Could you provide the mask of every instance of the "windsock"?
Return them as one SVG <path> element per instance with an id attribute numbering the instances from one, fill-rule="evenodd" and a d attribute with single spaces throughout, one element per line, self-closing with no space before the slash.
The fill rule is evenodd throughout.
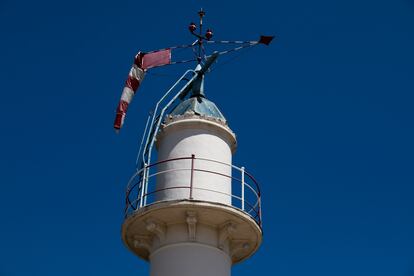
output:
<path id="1" fill-rule="evenodd" d="M 171 53 L 170 49 L 165 49 L 157 51 L 146 53 L 140 52 L 135 56 L 134 63 L 131 68 L 127 79 L 119 102 L 116 111 L 116 115 L 114 123 L 114 127 L 118 132 L 123 125 L 126 114 L 128 107 L 132 100 L 144 77 L 147 70 L 151 68 L 168 64 L 171 62 Z"/>

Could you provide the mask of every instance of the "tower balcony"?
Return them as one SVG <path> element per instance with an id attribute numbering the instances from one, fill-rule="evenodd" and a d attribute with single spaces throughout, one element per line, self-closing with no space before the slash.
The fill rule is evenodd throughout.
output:
<path id="1" fill-rule="evenodd" d="M 171 202 L 183 202 L 204 203 L 212 205 L 220 205 L 224 207 L 233 209 L 246 215 L 255 222 L 260 229 L 262 228 L 261 199 L 260 186 L 253 176 L 242 167 L 238 167 L 234 165 L 215 160 L 193 156 L 174 158 L 160 161 L 145 166 L 134 174 L 129 181 L 126 189 L 125 214 L 126 220 L 130 217 L 140 212 L 141 210 L 150 208 L 160 204 Z"/>

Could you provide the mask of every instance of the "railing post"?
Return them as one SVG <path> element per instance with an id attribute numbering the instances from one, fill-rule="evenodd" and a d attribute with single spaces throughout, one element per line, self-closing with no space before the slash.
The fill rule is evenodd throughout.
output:
<path id="1" fill-rule="evenodd" d="M 146 183 L 146 174 L 147 170 L 146 167 L 146 163 L 144 163 L 144 167 L 142 181 L 141 191 L 140 202 L 140 208 L 143 207 L 144 201 L 143 203 L 144 198 Z"/>
<path id="2" fill-rule="evenodd" d="M 258 209 L 259 217 L 259 222 L 261 228 L 262 226 L 262 214 L 261 201 L 260 194 L 258 199 L 259 203 L 259 211 Z"/>
<path id="3" fill-rule="evenodd" d="M 145 187 L 144 202 L 144 206 L 148 205 L 147 204 L 147 200 L 148 188 L 149 172 L 149 168 L 150 169 L 147 165 L 146 163 L 145 166 Z"/>
<path id="4" fill-rule="evenodd" d="M 245 209 L 245 167 L 241 167 L 241 205 L 243 212 Z"/>
<path id="5" fill-rule="evenodd" d="M 193 186 L 194 170 L 194 162 L 195 156 L 193 153 L 191 156 L 191 168 L 190 185 L 190 200 L 194 199 L 193 198 Z"/>
<path id="6" fill-rule="evenodd" d="M 129 210 L 129 207 L 130 205 L 128 201 L 129 195 L 129 188 L 127 188 L 126 193 L 125 206 L 125 210 L 124 214 L 125 212 L 125 217 L 126 217 Z"/>

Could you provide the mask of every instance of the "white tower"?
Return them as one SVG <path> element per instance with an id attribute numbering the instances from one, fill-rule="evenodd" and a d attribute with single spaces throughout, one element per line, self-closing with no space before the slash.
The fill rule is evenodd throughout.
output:
<path id="1" fill-rule="evenodd" d="M 122 239 L 129 250 L 150 263 L 151 276 L 230 276 L 232 265 L 249 257 L 259 248 L 262 238 L 260 200 L 260 190 L 254 178 L 241 167 L 233 166 L 232 155 L 236 149 L 236 136 L 229 127 L 226 120 L 215 104 L 205 98 L 203 91 L 203 78 L 201 77 L 198 85 L 194 85 L 191 96 L 182 102 L 164 117 L 160 129 L 155 133 L 157 152 L 157 163 L 148 164 L 134 175 L 130 182 L 127 192 L 126 216 L 122 228 Z"/>

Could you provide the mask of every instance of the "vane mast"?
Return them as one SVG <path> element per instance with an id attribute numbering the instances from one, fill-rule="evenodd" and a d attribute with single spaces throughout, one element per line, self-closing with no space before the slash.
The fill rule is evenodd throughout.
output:
<path id="1" fill-rule="evenodd" d="M 198 64 L 200 64 L 202 60 L 203 56 L 203 53 L 205 56 L 205 52 L 203 42 L 205 40 L 210 41 L 213 35 L 213 33 L 211 29 L 207 29 L 206 33 L 203 36 L 203 18 L 205 15 L 205 11 L 201 8 L 199 12 L 198 11 L 199 19 L 199 34 L 195 33 L 195 32 L 197 28 L 196 24 L 193 22 L 190 23 L 189 28 L 190 32 L 196 37 L 197 37 L 198 50 L 197 59 Z"/>

